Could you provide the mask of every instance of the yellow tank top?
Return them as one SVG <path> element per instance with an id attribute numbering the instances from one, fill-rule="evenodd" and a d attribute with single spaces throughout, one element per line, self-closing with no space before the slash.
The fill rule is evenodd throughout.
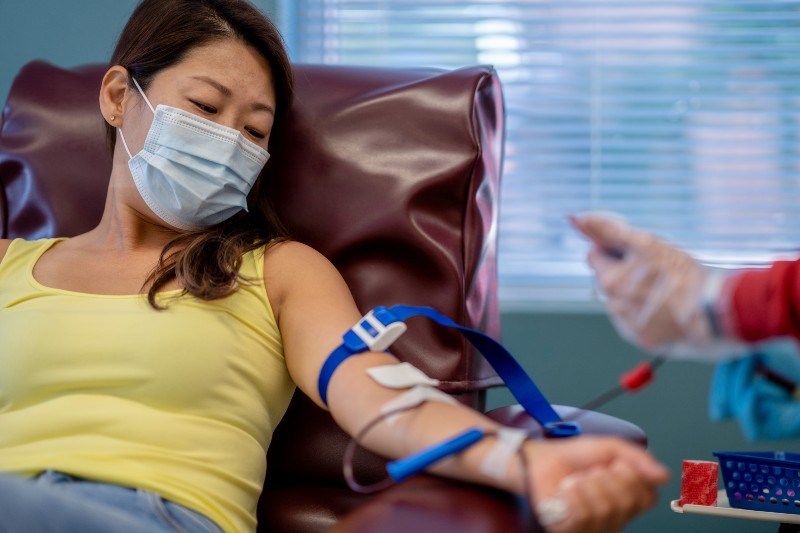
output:
<path id="1" fill-rule="evenodd" d="M 263 283 L 263 249 L 245 254 L 241 272 L 254 281 L 226 298 L 209 302 L 185 295 L 173 300 L 166 311 L 153 310 L 142 295 L 94 295 L 44 287 L 32 275 L 35 261 L 59 239 L 33 241 L 13 240 L 0 267 L 0 470 L 30 476 L 46 469 L 60 470 L 75 476 L 154 491 L 165 498 L 201 512 L 229 532 L 255 531 L 256 507 L 266 471 L 265 453 L 274 429 L 286 409 L 294 388 L 285 364 L 279 332 Z"/>

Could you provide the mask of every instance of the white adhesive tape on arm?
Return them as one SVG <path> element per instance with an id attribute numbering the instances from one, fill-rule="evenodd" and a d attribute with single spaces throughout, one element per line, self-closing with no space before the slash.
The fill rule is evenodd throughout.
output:
<path id="1" fill-rule="evenodd" d="M 403 363 L 371 367 L 367 369 L 367 373 L 378 383 L 383 386 L 394 389 L 408 388 L 417 385 L 439 386 L 440 381 L 429 377 L 420 370 L 409 363 L 403 361 Z"/>
<path id="2" fill-rule="evenodd" d="M 381 412 L 384 414 L 394 411 L 404 411 L 418 406 L 427 401 L 438 401 L 457 405 L 459 402 L 447 394 L 437 389 L 424 385 L 417 385 L 389 401 L 381 407 Z M 392 424 L 402 412 L 398 412 L 397 414 L 387 417 L 386 422 Z"/>
<path id="3" fill-rule="evenodd" d="M 499 480 L 504 480 L 508 464 L 528 436 L 527 432 L 521 429 L 513 428 L 500 428 L 496 434 L 496 441 L 494 445 L 487 453 L 480 465 L 480 471 L 484 474 Z"/>

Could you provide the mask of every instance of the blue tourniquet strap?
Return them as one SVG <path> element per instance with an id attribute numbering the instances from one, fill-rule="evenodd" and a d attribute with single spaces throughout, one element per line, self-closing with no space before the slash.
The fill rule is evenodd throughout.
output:
<path id="1" fill-rule="evenodd" d="M 332 352 L 326 360 L 321 369 L 318 381 L 318 392 L 323 403 L 327 405 L 327 391 L 330 380 L 337 367 L 346 359 L 352 355 L 370 350 L 375 351 L 384 351 L 406 330 L 406 325 L 385 307 L 379 306 L 374 309 L 364 316 L 361 321 L 343 335 L 343 343 Z"/>
<path id="2" fill-rule="evenodd" d="M 580 430 L 577 424 L 563 421 L 532 380 L 509 352 L 499 343 L 490 337 L 476 330 L 462 326 L 430 307 L 395 305 L 390 308 L 378 307 L 372 310 L 355 326 L 343 336 L 343 343 L 333 351 L 323 365 L 318 381 L 318 391 L 323 402 L 327 405 L 327 391 L 330 380 L 337 367 L 346 359 L 352 355 L 370 350 L 379 352 L 385 349 L 406 330 L 404 320 L 414 316 L 423 316 L 432 320 L 441 325 L 457 329 L 471 342 L 491 365 L 523 408 L 542 425 L 548 437 L 567 437 L 579 434 Z"/>
<path id="3" fill-rule="evenodd" d="M 356 351 L 351 349 L 344 343 L 336 348 L 328 357 L 322 367 L 318 380 L 318 392 L 323 403 L 327 406 L 327 391 L 330 380 L 335 370 L 344 360 L 353 355 L 367 350 L 366 345 L 364 349 Z"/>
<path id="4" fill-rule="evenodd" d="M 523 408 L 543 426 L 547 428 L 558 426 L 562 421 L 560 417 L 555 411 L 533 381 L 509 352 L 499 343 L 490 337 L 478 331 L 459 325 L 446 316 L 429 307 L 397 305 L 388 308 L 400 321 L 415 316 L 425 316 L 441 325 L 457 329 L 475 346 L 503 380 L 510 391 Z"/>
<path id="5" fill-rule="evenodd" d="M 323 365 L 318 381 L 318 388 L 321 399 L 327 406 L 327 390 L 331 377 L 339 365 L 351 355 L 368 351 L 383 351 L 406 330 L 405 319 L 415 316 L 424 316 L 441 325 L 458 330 L 474 345 L 495 370 L 518 401 L 529 414 L 541 424 L 546 435 L 552 438 L 569 437 L 581 434 L 578 424 L 563 421 L 532 380 L 509 352 L 499 343 L 490 337 L 476 330 L 462 326 L 430 307 L 396 305 L 389 308 L 379 306 L 363 317 L 361 321 L 345 333 L 342 344 L 333 351 Z M 478 428 L 473 428 L 446 440 L 440 442 L 406 458 L 390 462 L 387 467 L 390 476 L 396 483 L 426 468 L 431 464 L 447 456 L 460 452 L 483 438 L 486 432 Z"/>

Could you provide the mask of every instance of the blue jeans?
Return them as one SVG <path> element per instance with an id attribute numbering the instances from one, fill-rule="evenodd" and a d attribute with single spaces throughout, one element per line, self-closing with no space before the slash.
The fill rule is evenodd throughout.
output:
<path id="1" fill-rule="evenodd" d="M 153 492 L 79 479 L 54 471 L 47 471 L 34 478 L 25 478 L 8 474 L 0 474 L 0 533 L 118 533 L 148 532 L 153 533 L 222 533 L 221 529 L 211 520 L 201 514 L 182 506 L 165 500 Z"/>

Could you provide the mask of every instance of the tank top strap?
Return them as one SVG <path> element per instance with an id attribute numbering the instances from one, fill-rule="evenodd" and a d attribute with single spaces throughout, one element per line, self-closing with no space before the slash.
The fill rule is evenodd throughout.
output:
<path id="1" fill-rule="evenodd" d="M 12 277 L 20 277 L 26 279 L 31 276 L 34 265 L 43 254 L 56 243 L 66 238 L 47 238 L 35 240 L 27 240 L 19 238 L 13 240 L 10 244 L 0 264 L 0 280 L 8 280 Z"/>

